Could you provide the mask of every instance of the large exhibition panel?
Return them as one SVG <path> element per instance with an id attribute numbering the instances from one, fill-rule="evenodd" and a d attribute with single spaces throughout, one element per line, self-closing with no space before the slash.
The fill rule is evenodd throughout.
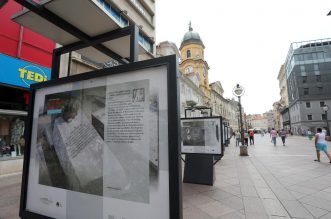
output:
<path id="1" fill-rule="evenodd" d="M 174 56 L 171 56 L 97 71 L 48 82 L 32 86 L 32 105 L 30 115 L 30 126 L 29 147 L 24 163 L 23 190 L 21 208 L 21 215 L 25 218 L 34 218 L 41 216 L 47 218 L 96 219 L 122 219 L 157 218 L 162 219 L 181 218 L 180 166 L 178 133 L 179 127 L 176 81 L 177 64 Z"/>

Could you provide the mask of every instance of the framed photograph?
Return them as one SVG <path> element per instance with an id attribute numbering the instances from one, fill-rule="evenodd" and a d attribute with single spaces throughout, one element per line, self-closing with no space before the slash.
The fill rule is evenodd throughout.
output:
<path id="1" fill-rule="evenodd" d="M 222 129 L 222 117 L 198 117 L 196 118 L 181 118 L 181 149 L 183 154 L 187 153 L 202 154 L 206 154 L 223 155 L 222 142 L 223 141 L 222 136 L 223 136 Z"/>
<path id="2" fill-rule="evenodd" d="M 179 123 L 177 81 L 177 63 L 175 55 L 101 70 L 51 81 L 32 86 L 32 93 L 29 124 L 28 148 L 25 154 L 21 206 L 21 217 L 25 218 L 116 219 L 159 218 L 163 219 L 182 218 L 181 203 L 181 169 L 179 141 Z"/>

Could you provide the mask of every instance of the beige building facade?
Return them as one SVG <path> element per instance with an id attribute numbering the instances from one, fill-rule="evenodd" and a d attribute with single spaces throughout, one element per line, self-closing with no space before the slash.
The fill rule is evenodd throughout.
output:
<path id="1" fill-rule="evenodd" d="M 144 54 L 139 54 L 139 60 L 143 60 L 153 58 L 155 55 L 155 0 L 97 0 L 102 1 L 109 3 L 110 7 L 115 7 L 120 12 L 120 16 L 128 21 L 128 25 L 135 24 L 139 27 L 140 31 L 139 36 L 139 44 L 146 50 Z"/>
<path id="2" fill-rule="evenodd" d="M 251 115 L 247 115 L 246 120 L 247 118 L 248 127 L 251 129 L 257 129 L 264 130 L 268 130 L 268 120 L 266 116 L 262 114 L 255 114 Z"/>
<path id="3" fill-rule="evenodd" d="M 278 101 L 273 104 L 273 111 L 272 109 L 273 113 L 274 127 L 276 130 L 280 130 L 283 129 L 283 123 L 281 114 L 282 106 L 281 102 L 279 101 Z"/>
<path id="4" fill-rule="evenodd" d="M 282 65 L 281 65 L 278 76 L 277 78 L 279 82 L 280 96 L 281 96 L 280 103 L 281 105 L 286 107 L 289 106 L 288 93 L 287 83 L 286 79 L 285 68 L 284 64 Z"/>

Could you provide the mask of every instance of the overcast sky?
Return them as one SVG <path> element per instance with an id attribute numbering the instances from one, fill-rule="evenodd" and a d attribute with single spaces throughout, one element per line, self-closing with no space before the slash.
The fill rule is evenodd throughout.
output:
<path id="1" fill-rule="evenodd" d="M 277 77 L 281 66 L 284 62 L 291 43 L 309 40 L 331 38 L 331 16 L 326 16 L 331 9 L 330 0 L 234 0 L 228 1 L 202 0 L 156 0 L 156 43 L 164 41 L 172 41 L 179 47 L 183 36 L 188 30 L 188 24 L 191 20 L 193 29 L 199 33 L 205 46 L 205 59 L 209 65 L 209 82 L 220 81 L 224 90 L 224 97 L 233 98 L 232 89 L 238 83 L 244 87 L 246 91 L 241 101 L 247 114 L 263 113 L 272 108 L 272 104 L 280 99 Z"/>

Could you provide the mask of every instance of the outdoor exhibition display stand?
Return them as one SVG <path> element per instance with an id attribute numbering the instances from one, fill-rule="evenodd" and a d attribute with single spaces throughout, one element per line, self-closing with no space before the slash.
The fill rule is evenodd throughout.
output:
<path id="1" fill-rule="evenodd" d="M 54 40 L 60 47 L 53 50 L 52 67 L 52 80 L 31 86 L 31 98 L 23 172 L 20 212 L 20 217 L 28 219 L 50 218 L 91 219 L 144 219 L 149 218 L 182 219 L 181 194 L 181 170 L 179 132 L 178 60 L 175 55 L 154 59 L 153 50 L 154 40 L 143 32 L 134 21 L 122 19 L 121 11 L 111 7 L 103 1 L 93 0 L 86 1 L 76 0 L 65 1 L 59 0 L 38 1 L 22 0 L 14 0 L 25 8 L 12 17 L 13 21 L 47 38 Z M 77 52 L 85 60 L 92 61 L 99 70 L 71 76 L 76 73 L 70 66 L 72 52 Z M 138 63 L 139 55 L 152 58 Z"/>
<path id="2" fill-rule="evenodd" d="M 231 132 L 232 134 L 231 129 L 227 124 L 225 127 L 225 146 L 228 147 L 230 143 L 231 137 Z"/>
<path id="3" fill-rule="evenodd" d="M 223 138 L 222 121 L 222 117 L 198 117 L 194 118 L 181 118 L 181 148 L 182 154 L 185 154 L 185 160 L 184 177 L 183 182 L 209 185 L 213 185 L 215 179 L 214 166 L 219 160 L 223 156 L 224 150 Z M 218 157 L 216 161 L 214 157 Z"/>
<path id="4" fill-rule="evenodd" d="M 182 218 L 181 205 L 181 166 L 179 144 L 179 125 L 177 81 L 177 63 L 176 56 L 168 56 L 156 59 L 133 63 L 54 80 L 31 86 L 31 100 L 29 116 L 27 148 L 24 161 L 20 216 L 29 219 L 43 218 L 98 219 L 143 219 L 147 218 L 170 219 Z"/>

